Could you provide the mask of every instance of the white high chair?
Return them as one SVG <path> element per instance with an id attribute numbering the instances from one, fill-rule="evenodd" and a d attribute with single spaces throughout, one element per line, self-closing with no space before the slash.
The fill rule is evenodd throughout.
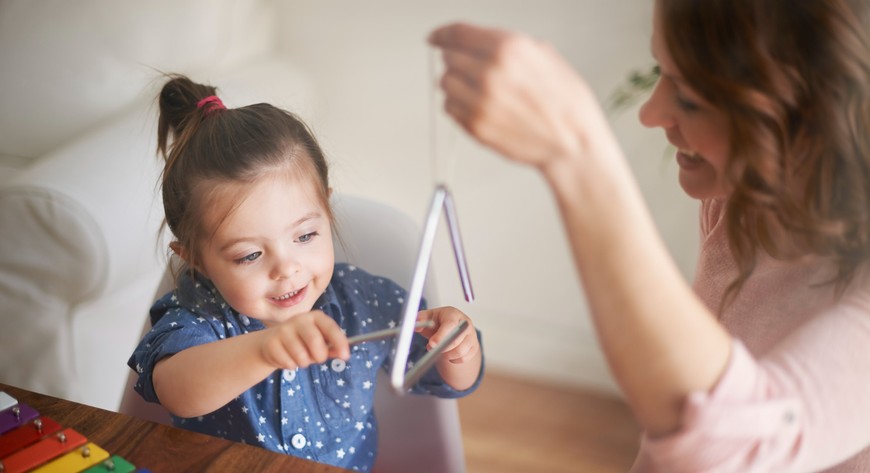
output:
<path id="1" fill-rule="evenodd" d="M 375 402 L 375 410 L 379 426 L 379 451 L 373 471 L 377 473 L 465 473 L 465 465 L 457 400 L 436 398 L 431 396 L 397 395 L 390 386 L 389 376 L 382 371 L 378 378 Z M 353 263 L 371 273 L 387 277 L 404 286 L 410 283 L 420 242 L 421 232 L 419 225 L 407 215 L 387 205 L 362 198 L 343 195 L 332 198 L 337 230 L 342 239 L 335 238 L 336 261 Z M 169 415 L 160 405 L 146 402 L 133 389 L 136 379 L 135 373 L 130 372 L 118 412 L 156 422 L 171 424 Z M 424 289 L 424 295 L 430 308 L 438 305 L 437 290 L 431 270 Z M 173 287 L 172 278 L 168 270 L 155 295 L 159 298 Z M 150 319 L 146 316 L 143 334 L 150 329 Z"/>

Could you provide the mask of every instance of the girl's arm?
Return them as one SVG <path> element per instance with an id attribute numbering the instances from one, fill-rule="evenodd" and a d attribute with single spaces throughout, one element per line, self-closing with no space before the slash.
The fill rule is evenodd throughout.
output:
<path id="1" fill-rule="evenodd" d="M 468 322 L 466 329 L 448 346 L 444 350 L 436 363 L 436 368 L 444 381 L 457 391 L 462 391 L 471 387 L 479 376 L 482 363 L 482 353 L 476 331 L 470 318 L 456 308 L 450 307 L 442 307 L 423 311 L 418 314 L 418 320 L 432 320 L 436 322 L 435 326 L 431 328 L 423 328 L 416 330 L 429 339 L 427 347 L 430 350 L 464 321 Z"/>
<path id="2" fill-rule="evenodd" d="M 441 83 L 446 95 L 445 108 L 474 138 L 511 159 L 536 166 L 550 185 L 558 203 L 601 345 L 612 371 L 640 423 L 653 436 L 677 430 L 682 407 L 688 393 L 712 388 L 728 363 L 732 339 L 696 297 L 675 266 L 660 239 L 629 168 L 601 110 L 588 86 L 550 46 L 523 35 L 458 23 L 435 31 L 429 41 L 443 50 L 446 71 Z"/>
<path id="3" fill-rule="evenodd" d="M 213 412 L 265 378 L 276 369 L 293 369 L 323 362 L 332 357 L 349 359 L 349 350 L 346 337 L 334 320 L 319 311 L 296 315 L 286 322 L 261 330 L 189 348 L 163 359 L 156 364 L 153 371 L 153 385 L 161 404 L 178 417 L 194 417 Z"/>

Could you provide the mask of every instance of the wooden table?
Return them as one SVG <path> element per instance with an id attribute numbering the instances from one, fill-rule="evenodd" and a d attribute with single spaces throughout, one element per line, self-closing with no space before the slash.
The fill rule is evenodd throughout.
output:
<path id="1" fill-rule="evenodd" d="M 112 454 L 119 455 L 139 468 L 146 468 L 154 473 L 171 472 L 216 472 L 234 471 L 250 473 L 257 472 L 330 473 L 343 473 L 349 471 L 340 468 L 217 438 L 139 419 L 134 417 L 32 392 L 0 383 L 0 391 L 5 391 L 19 401 L 34 408 L 42 415 L 52 418 L 63 427 L 73 428 L 94 443 Z"/>

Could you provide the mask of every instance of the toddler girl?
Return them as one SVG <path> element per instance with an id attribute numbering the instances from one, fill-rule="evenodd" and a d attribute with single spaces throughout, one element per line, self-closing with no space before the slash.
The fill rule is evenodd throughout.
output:
<path id="1" fill-rule="evenodd" d="M 392 365 L 392 343 L 381 340 L 349 346 L 347 337 L 396 326 L 400 318 L 406 291 L 392 281 L 334 261 L 332 215 L 326 160 L 308 127 L 293 114 L 264 103 L 226 110 L 213 88 L 176 75 L 170 77 L 159 95 L 158 149 L 166 161 L 161 179 L 166 222 L 174 238 L 170 248 L 185 264 L 177 279 L 177 288 L 157 301 L 151 309 L 152 330 L 145 336 L 127 363 L 140 374 L 135 389 L 148 401 L 163 404 L 179 427 L 355 470 L 369 471 L 375 461 L 378 428 L 372 411 L 377 370 Z M 452 307 L 426 310 L 424 302 L 418 320 L 433 322 L 414 336 L 411 359 L 416 359 L 465 320 L 470 326 L 444 350 L 434 368 L 413 387 L 411 391 L 453 399 L 474 391 L 482 378 L 482 352 L 477 332 L 466 315 Z"/>

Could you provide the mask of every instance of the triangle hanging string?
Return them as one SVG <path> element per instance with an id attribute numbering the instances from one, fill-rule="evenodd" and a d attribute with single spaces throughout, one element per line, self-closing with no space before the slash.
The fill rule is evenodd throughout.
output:
<path id="1" fill-rule="evenodd" d="M 456 166 L 456 159 L 453 147 L 453 140 L 454 134 L 450 132 L 452 123 L 444 110 L 444 98 L 438 82 L 442 74 L 439 65 L 443 63 L 438 58 L 438 51 L 433 47 L 429 47 L 429 73 L 430 85 L 429 89 L 430 155 L 431 174 L 435 186 L 442 185 L 446 187 L 450 184 L 454 175 Z"/>

